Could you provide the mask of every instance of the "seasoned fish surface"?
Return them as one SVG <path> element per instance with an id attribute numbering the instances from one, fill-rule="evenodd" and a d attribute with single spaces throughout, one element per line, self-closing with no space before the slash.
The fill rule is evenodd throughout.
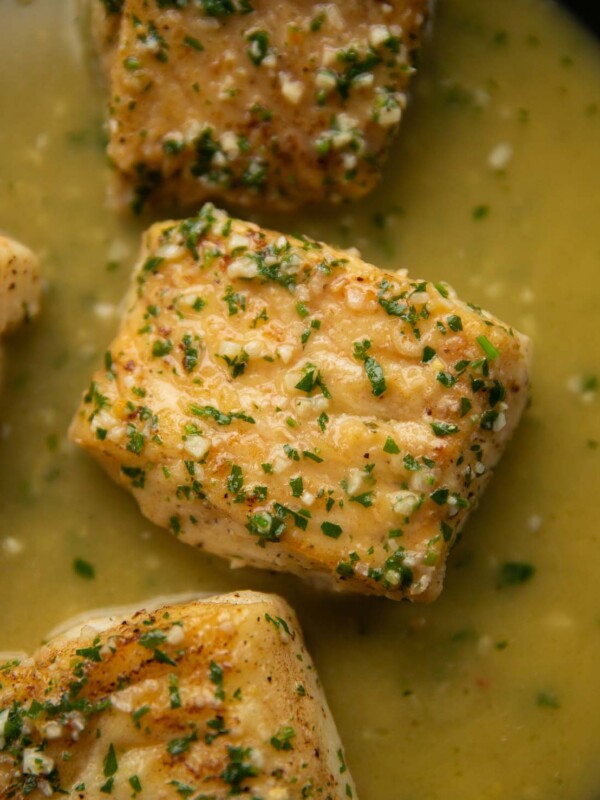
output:
<path id="1" fill-rule="evenodd" d="M 153 225 L 146 233 L 121 328 L 109 349 L 106 367 L 95 374 L 71 428 L 71 437 L 95 456 L 111 476 L 134 494 L 144 514 L 185 541 L 238 562 L 321 577 L 354 591 L 429 601 L 441 591 L 446 556 L 469 512 L 473 508 L 521 414 L 527 399 L 527 340 L 485 312 L 459 301 L 449 287 L 378 270 L 354 255 L 313 241 L 286 236 L 235 220 L 207 204 L 196 218 Z"/>
<path id="2" fill-rule="evenodd" d="M 11 331 L 23 321 L 37 314 L 39 309 L 40 284 L 39 267 L 37 257 L 25 246 L 10 238 L 0 234 L 0 334 Z"/>
<path id="3" fill-rule="evenodd" d="M 151 613 L 143 611 L 101 632 L 87 625 L 76 638 L 65 636 L 54 640 L 22 663 L 3 665 L 0 689 L 0 798 L 61 797 L 166 800 L 193 798 L 212 800 L 240 796 L 262 800 L 298 800 L 309 797 L 337 800 L 356 797 L 339 738 L 293 612 L 280 597 L 245 592 L 202 601 L 164 607 Z"/>
<path id="4" fill-rule="evenodd" d="M 94 0 L 95 35 L 109 82 L 109 155 L 120 177 L 119 197 L 139 209 L 148 198 L 184 208 L 211 197 L 246 206 L 290 208 L 304 203 L 362 196 L 373 188 L 407 102 L 406 92 L 427 14 L 428 0 L 347 0 L 343 3 L 317 3 L 304 0 L 201 0 L 197 2 L 164 2 L 160 0 Z"/>

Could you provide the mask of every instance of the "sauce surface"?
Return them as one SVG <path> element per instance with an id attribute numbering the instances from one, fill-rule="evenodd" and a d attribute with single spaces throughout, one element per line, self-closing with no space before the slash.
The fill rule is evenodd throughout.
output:
<path id="1" fill-rule="evenodd" d="M 41 318 L 6 342 L 0 408 L 0 644 L 3 650 L 32 649 L 50 629 L 71 615 L 98 606 L 135 603 L 164 592 L 220 592 L 249 588 L 279 592 L 296 608 L 326 690 L 362 800 L 455 800 L 499 798 L 594 800 L 600 793 L 600 676 L 600 591 L 597 578 L 600 532 L 594 505 L 600 471 L 600 418 L 596 386 L 600 367 L 596 278 L 600 257 L 596 212 L 600 204 L 600 51 L 590 37 L 550 3 L 540 0 L 453 0 L 439 5 L 433 39 L 426 48 L 413 99 L 382 186 L 364 202 L 329 211 L 313 208 L 303 214 L 256 216 L 259 223 L 361 249 L 364 257 L 385 268 L 408 268 L 411 275 L 453 284 L 460 296 L 485 307 L 534 338 L 533 403 L 450 561 L 444 593 L 431 607 L 317 593 L 294 577 L 228 568 L 225 563 L 183 545 L 142 518 L 133 501 L 65 438 L 80 395 L 115 331 L 144 220 L 119 219 L 104 203 L 107 174 L 101 129 L 103 103 L 72 3 L 37 0 L 27 5 L 5 0 L 0 31 L 0 226 L 40 252 L 48 286 Z"/>

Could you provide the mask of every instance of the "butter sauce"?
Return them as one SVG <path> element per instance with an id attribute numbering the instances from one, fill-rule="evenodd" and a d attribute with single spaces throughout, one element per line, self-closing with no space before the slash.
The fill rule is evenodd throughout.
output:
<path id="1" fill-rule="evenodd" d="M 600 459 L 597 379 L 600 369 L 597 212 L 600 205 L 600 52 L 596 43 L 552 4 L 541 0 L 451 0 L 439 4 L 433 38 L 423 52 L 421 73 L 383 184 L 363 202 L 329 211 L 313 208 L 302 214 L 257 216 L 258 222 L 360 249 L 365 257 L 384 268 L 409 268 L 411 274 L 451 283 L 462 297 L 488 308 L 534 338 L 533 405 L 451 558 L 444 593 L 432 606 L 399 605 L 389 601 L 318 594 L 295 578 L 245 570 L 232 571 L 221 561 L 186 547 L 142 519 L 132 500 L 65 439 L 80 393 L 114 333 L 142 227 L 149 221 L 120 218 L 104 204 L 107 174 L 101 130 L 102 104 L 71 3 L 38 0 L 26 5 L 3 0 L 0 33 L 0 226 L 40 252 L 47 286 L 41 317 L 7 343 L 0 411 L 0 646 L 6 650 L 32 649 L 49 630 L 72 615 L 97 606 L 138 603 L 160 593 L 251 588 L 281 592 L 297 610 L 330 702 L 362 800 L 515 800 L 594 800 L 600 793 L 600 595 L 598 575 L 599 524 L 596 503 Z"/>

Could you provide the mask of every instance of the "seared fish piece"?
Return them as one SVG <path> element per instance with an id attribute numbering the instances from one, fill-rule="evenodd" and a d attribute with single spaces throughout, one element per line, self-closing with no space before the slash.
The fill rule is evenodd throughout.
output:
<path id="1" fill-rule="evenodd" d="M 35 316 L 39 310 L 40 284 L 39 266 L 37 257 L 25 246 L 10 238 L 0 234 L 0 335 L 10 331 L 16 327 L 24 320 Z"/>
<path id="2" fill-rule="evenodd" d="M 441 591 L 446 555 L 488 480 L 527 402 L 528 340 L 482 310 L 459 301 L 450 287 L 379 270 L 353 254 L 310 240 L 280 234 L 231 218 L 207 204 L 196 218 L 153 225 L 146 233 L 121 328 L 108 350 L 105 368 L 97 371 L 71 427 L 71 438 L 93 454 L 113 478 L 133 492 L 144 514 L 187 542 L 242 563 L 328 578 L 339 587 L 401 599 L 432 601 Z"/>
<path id="3" fill-rule="evenodd" d="M 364 196 L 375 185 L 408 99 L 406 95 L 430 0 L 347 0 L 343 3 L 317 3 L 304 0 L 197 0 L 191 3 L 157 0 L 93 0 L 95 37 L 109 85 L 109 156 L 118 173 L 119 199 L 139 209 L 147 199 L 185 208 L 212 197 L 245 206 L 292 208 L 308 202 Z"/>
<path id="4" fill-rule="evenodd" d="M 166 606 L 150 613 L 142 611 L 104 630 L 88 625 L 77 635 L 57 638 L 20 663 L 9 662 L 2 667 L 0 690 L 0 798 L 61 797 L 166 800 L 193 798 L 211 800 L 240 796 L 264 800 L 299 800 L 310 797 L 337 800 L 357 797 L 345 763 L 341 743 L 293 611 L 279 597 L 251 592 L 244 592 L 185 604 Z"/>

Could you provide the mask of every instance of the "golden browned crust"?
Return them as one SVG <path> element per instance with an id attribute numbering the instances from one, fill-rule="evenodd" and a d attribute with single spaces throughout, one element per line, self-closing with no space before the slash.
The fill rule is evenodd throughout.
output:
<path id="1" fill-rule="evenodd" d="M 343 3 L 317 3 L 304 0 L 203 0 L 183 3 L 160 0 L 94 0 L 95 30 L 109 79 L 109 155 L 117 171 L 119 199 L 139 208 L 149 199 L 185 208 L 211 197 L 246 206 L 292 208 L 305 203 L 362 196 L 373 188 L 406 104 L 406 93 L 427 12 L 428 0 L 348 0 Z"/>
<path id="2" fill-rule="evenodd" d="M 355 795 L 337 733 L 293 612 L 282 599 L 249 591 L 136 614 L 110 626 L 87 626 L 73 636 L 58 637 L 22 663 L 9 662 L 0 668 L 0 797 L 16 799 L 66 796 L 90 800 L 111 797 L 162 800 L 203 797 L 218 800 L 238 795 L 266 800 L 299 800 L 309 796 L 342 800 Z"/>
<path id="3" fill-rule="evenodd" d="M 468 514 L 475 505 L 520 417 L 527 398 L 528 341 L 487 313 L 459 301 L 450 288 L 379 270 L 356 256 L 310 240 L 284 236 L 232 218 L 206 205 L 197 218 L 154 225 L 147 233 L 121 328 L 110 347 L 106 368 L 96 372 L 71 428 L 71 437 L 94 455 L 114 479 L 131 491 L 148 517 L 190 543 L 234 560 L 324 578 L 341 588 L 417 600 L 433 600 L 441 590 L 446 556 Z"/>

